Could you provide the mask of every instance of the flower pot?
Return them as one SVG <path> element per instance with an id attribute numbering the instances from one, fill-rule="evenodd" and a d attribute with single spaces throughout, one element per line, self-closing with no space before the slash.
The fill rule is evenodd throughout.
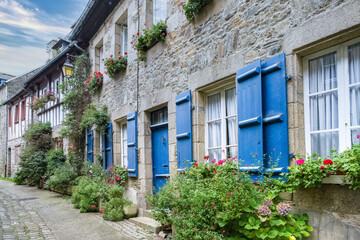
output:
<path id="1" fill-rule="evenodd" d="M 49 101 L 56 101 L 56 97 L 54 95 L 50 95 L 52 96 L 49 96 L 48 100 L 49 98 Z"/>
<path id="2" fill-rule="evenodd" d="M 128 205 L 123 207 L 125 218 L 129 218 L 136 217 L 137 215 L 137 205 Z"/>
<path id="3" fill-rule="evenodd" d="M 39 109 L 39 107 L 38 106 L 34 106 L 31 108 L 35 111 L 38 111 Z"/>
<path id="4" fill-rule="evenodd" d="M 348 184 L 352 184 L 351 180 L 350 182 L 349 179 L 344 175 L 330 175 L 330 176 L 323 179 L 322 182 L 324 184 L 341 184 L 339 185 Z"/>

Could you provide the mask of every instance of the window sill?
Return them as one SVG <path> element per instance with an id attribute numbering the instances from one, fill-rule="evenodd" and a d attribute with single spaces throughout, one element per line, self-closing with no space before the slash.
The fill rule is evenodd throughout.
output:
<path id="1" fill-rule="evenodd" d="M 353 183 L 347 179 L 345 175 L 331 175 L 331 176 L 324 178 L 322 181 L 323 184 L 337 184 L 342 185 L 346 184 L 349 185 Z"/>

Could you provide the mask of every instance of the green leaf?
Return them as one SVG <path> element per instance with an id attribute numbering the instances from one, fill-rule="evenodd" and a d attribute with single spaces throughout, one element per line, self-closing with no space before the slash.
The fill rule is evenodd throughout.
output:
<path id="1" fill-rule="evenodd" d="M 308 232 L 304 231 L 300 231 L 300 234 L 304 236 L 305 237 L 311 236 L 310 235 Z"/>
<path id="2" fill-rule="evenodd" d="M 268 233 L 269 238 L 275 238 L 278 234 L 279 232 L 276 230 L 270 230 Z"/>
<path id="3" fill-rule="evenodd" d="M 250 217 L 249 220 L 249 222 L 251 225 L 255 225 L 256 223 L 256 222 L 254 217 Z"/>

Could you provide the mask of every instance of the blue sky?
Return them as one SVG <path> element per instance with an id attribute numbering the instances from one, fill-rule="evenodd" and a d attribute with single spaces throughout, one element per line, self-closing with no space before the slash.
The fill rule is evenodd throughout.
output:
<path id="1" fill-rule="evenodd" d="M 51 40 L 66 36 L 70 31 L 71 25 L 78 19 L 89 0 L 0 0 L 0 72 L 16 75 L 21 75 L 45 64 L 48 58 L 46 51 L 46 44 Z"/>

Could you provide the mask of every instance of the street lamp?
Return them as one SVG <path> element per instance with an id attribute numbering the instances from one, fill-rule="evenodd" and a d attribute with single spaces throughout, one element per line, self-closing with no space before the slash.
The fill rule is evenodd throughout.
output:
<path id="1" fill-rule="evenodd" d="M 64 75 L 64 76 L 71 77 L 73 75 L 74 67 L 74 66 L 67 57 L 66 61 L 63 66 L 62 68 Z"/>

